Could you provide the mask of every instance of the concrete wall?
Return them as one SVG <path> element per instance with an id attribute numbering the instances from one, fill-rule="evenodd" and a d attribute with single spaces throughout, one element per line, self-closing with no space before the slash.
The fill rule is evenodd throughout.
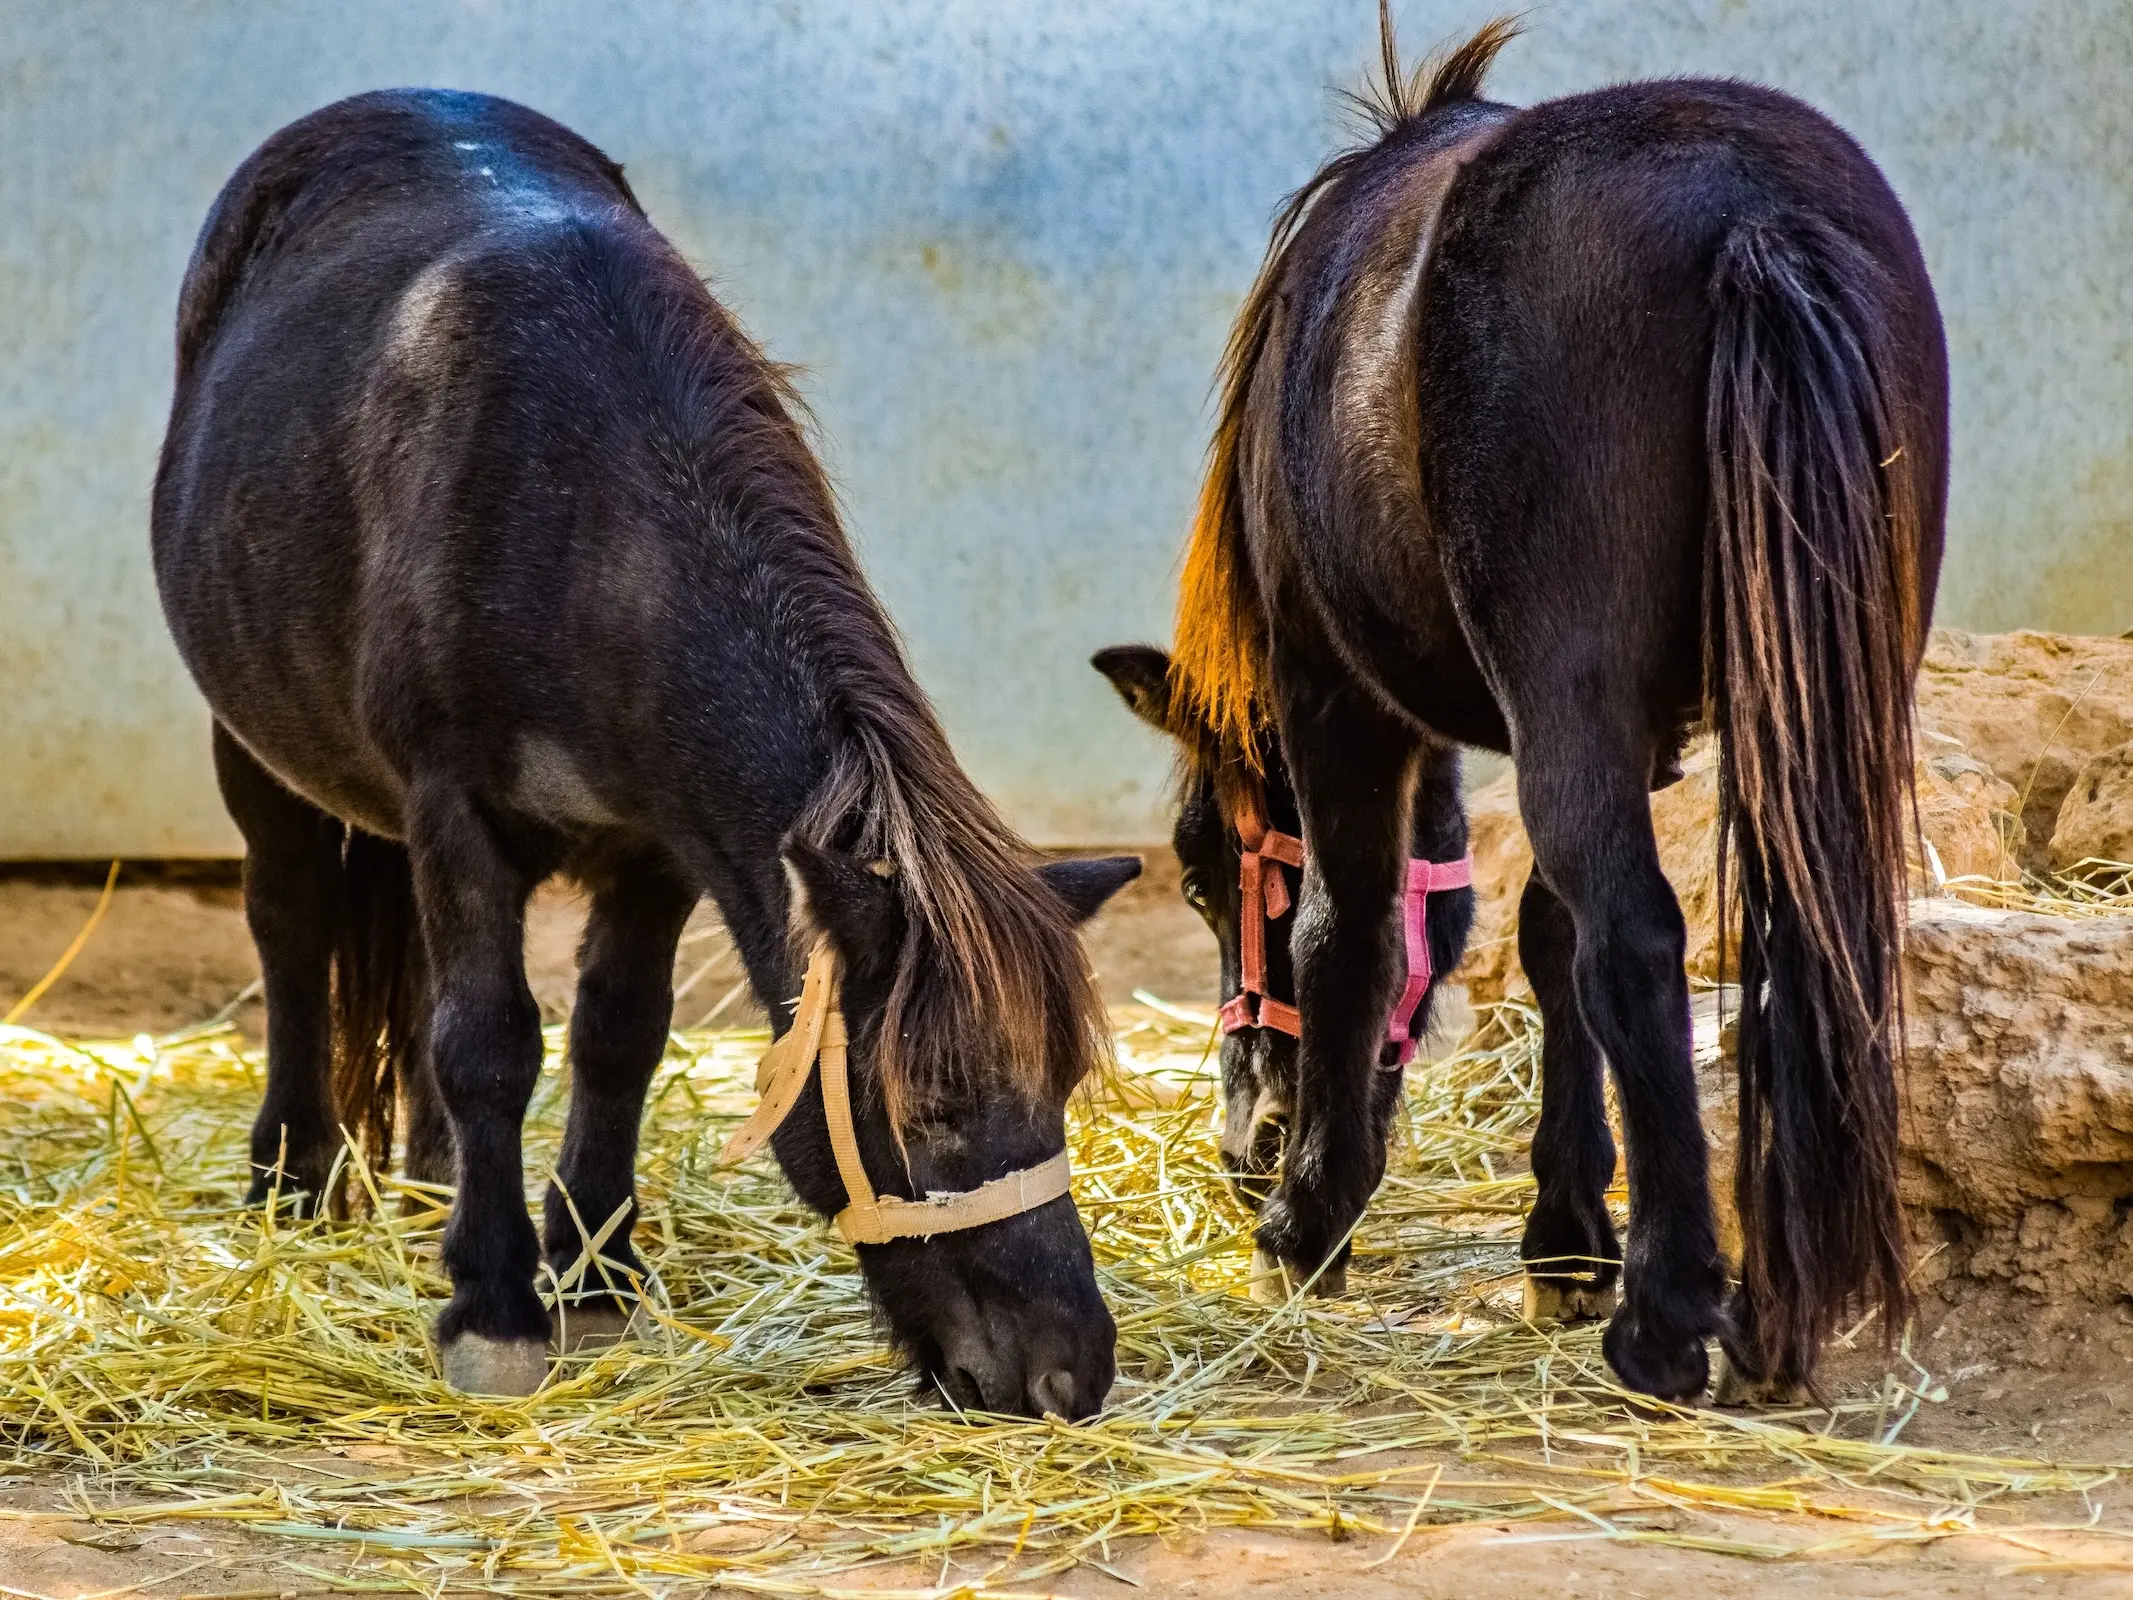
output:
<path id="1" fill-rule="evenodd" d="M 146 557 L 146 496 L 170 382 L 169 316 L 195 227 L 224 177 L 263 136 L 311 107 L 362 88 L 411 82 L 481 88 L 522 99 L 574 125 L 626 163 L 643 201 L 777 356 L 800 364 L 861 549 L 970 768 L 1032 834 L 1052 841 L 1156 835 L 1164 759 L 1082 662 L 1095 645 L 1167 634 L 1170 587 L 1205 433 L 1207 381 L 1230 313 L 1258 259 L 1270 210 L 1342 136 L 1331 86 L 1354 82 L 1374 50 L 1368 0 L 603 0 L 365 0 L 360 6 L 292 0 L 0 0 L 0 857 L 215 853 L 234 846 L 206 768 L 206 717 L 164 637 Z M 1956 372 L 1956 484 L 1942 619 L 1974 627 L 2133 628 L 2133 179 L 2133 9 L 2121 0 L 1659 0 L 1538 6 L 1493 81 L 1500 96 L 1522 101 L 1639 75 L 1728 72 L 1780 84 L 1824 106 L 1864 140 L 1912 207 L 1947 310 Z M 1415 52 L 1483 20 L 1479 4 L 1408 0 L 1398 11 Z"/>

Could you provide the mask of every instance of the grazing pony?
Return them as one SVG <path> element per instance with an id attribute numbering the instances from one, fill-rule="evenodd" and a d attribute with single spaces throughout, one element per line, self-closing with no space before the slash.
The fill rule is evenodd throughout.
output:
<path id="1" fill-rule="evenodd" d="M 1872 161 L 1828 119 L 1781 93 L 1729 80 L 1641 82 L 1516 110 L 1481 98 L 1482 76 L 1513 28 L 1495 22 L 1432 69 L 1403 80 L 1388 20 L 1372 139 L 1328 163 L 1287 205 L 1230 337 L 1211 461 L 1182 579 L 1175 654 L 1124 646 L 1095 658 L 1135 711 L 1181 741 L 1186 777 L 1176 840 L 1188 887 L 1223 941 L 1225 994 L 1239 991 L 1242 945 L 1262 939 L 1262 990 L 1294 1005 L 1300 1038 L 1238 1016 L 1224 1046 L 1232 1160 L 1254 1188 L 1280 1163 L 1256 1232 L 1263 1251 L 1297 1275 L 1335 1269 L 1383 1167 L 1399 1078 L 1385 1023 L 1418 941 L 1395 930 L 1409 860 L 1454 865 L 1465 851 L 1456 747 L 1510 752 L 1535 860 L 1519 912 L 1520 955 L 1544 1016 L 1543 1105 L 1531 1153 L 1538 1192 L 1521 1248 L 1535 1315 L 1594 1314 L 1621 1288 L 1604 1351 L 1626 1385 L 1672 1399 L 1701 1394 L 1716 1333 L 1734 1370 L 1722 1398 L 1807 1384 L 1836 1319 L 1872 1306 L 1895 1328 L 1907 1301 L 1905 1237 L 1896 1197 L 1896 1061 L 1912 685 L 1938 579 L 1945 491 L 1947 366 L 1935 300 L 1905 212 Z M 1741 1282 L 1727 1307 L 1692 1070 L 1683 918 L 1657 858 L 1646 793 L 1675 778 L 1682 740 L 1701 721 L 1720 739 L 1721 875 L 1738 885 Z M 1602 1062 L 1614 1071 L 1627 1141 L 1631 1223 L 1625 1260 L 1603 1199 L 1616 1159 L 1602 1096 Z M 1429 894 L 1419 930 L 1436 973 L 1455 962 L 1472 911 L 1469 891 Z M 1300 839 L 1301 891 L 1248 902 L 1241 877 L 1289 879 L 1266 827 Z"/>
<path id="2" fill-rule="evenodd" d="M 893 1199 L 969 1190 L 1062 1152 L 1064 1098 L 1105 1048 L 1102 1014 L 1073 929 L 1139 867 L 1132 858 L 1030 869 L 1027 853 L 961 771 L 855 561 L 783 380 L 645 217 L 616 164 L 562 126 L 507 101 L 461 92 L 363 94 L 307 116 L 269 139 L 229 180 L 202 229 L 179 299 L 176 393 L 152 502 L 155 569 L 169 627 L 212 709 L 219 783 L 248 846 L 244 900 L 265 973 L 269 1081 L 250 1147 L 255 1202 L 277 1187 L 320 1197 L 346 1126 L 385 1161 L 398 1080 L 412 1176 L 458 1185 L 442 1252 L 454 1289 L 436 1329 L 445 1375 L 465 1390 L 523 1394 L 541 1381 L 553 1326 L 534 1282 L 541 1257 L 566 1276 L 588 1230 L 619 1217 L 571 1319 L 614 1333 L 630 1307 L 635 1150 L 645 1093 L 668 1034 L 677 937 L 700 895 L 718 902 L 757 997 L 784 1031 L 809 947 L 825 940 L 841 977 L 858 1148 L 872 1186 Z M 1073 1203 L 1062 1195 L 990 1226 L 861 1245 L 858 1257 L 892 1337 L 959 1404 L 1005 1411 L 1093 1413 L 1112 1383 L 1115 1333 Z M 592 902 L 570 1032 L 570 1117 L 541 1239 L 522 1198 L 521 1124 L 542 1058 L 539 1016 L 523 975 L 523 911 L 531 889 L 559 870 L 587 885 Z M 810 1076 L 774 1147 L 799 1195 L 828 1215 L 848 1200 L 817 1076 Z"/>

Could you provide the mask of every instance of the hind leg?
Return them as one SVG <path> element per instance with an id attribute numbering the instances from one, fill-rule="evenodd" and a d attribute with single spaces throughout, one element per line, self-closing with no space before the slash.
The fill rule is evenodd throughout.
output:
<path id="1" fill-rule="evenodd" d="M 430 1051 L 430 1001 L 426 993 L 411 1009 L 417 1020 L 406 1047 L 400 1074 L 401 1121 L 405 1129 L 404 1175 L 414 1182 L 448 1188 L 456 1183 L 456 1160 L 449 1117 L 438 1085 Z M 410 1207 L 421 1208 L 424 1203 L 410 1197 Z"/>
<path id="2" fill-rule="evenodd" d="M 458 1156 L 458 1188 L 442 1251 L 454 1292 L 435 1329 L 446 1382 L 465 1392 L 511 1395 L 531 1394 L 545 1376 L 550 1323 L 533 1285 L 540 1252 L 523 1194 L 521 1133 L 543 1055 L 537 1006 L 524 979 L 523 907 L 539 875 L 511 859 L 478 809 L 458 793 L 417 791 L 411 806 L 409 840 L 416 898 L 429 959 L 432 1007 L 427 1052 Z"/>
<path id="3" fill-rule="evenodd" d="M 267 1024 L 267 1077 L 265 1093 L 251 1133 L 249 1205 L 263 1204 L 277 1190 L 307 1213 L 316 1203 L 341 1142 L 332 1101 L 329 987 L 335 932 L 341 913 L 342 824 L 283 787 L 217 722 L 213 735 L 214 766 L 225 803 L 247 844 L 242 880 L 246 918 L 261 964 Z"/>
<path id="4" fill-rule="evenodd" d="M 1521 963 L 1534 989 L 1543 1017 L 1541 1113 L 1531 1148 L 1537 1195 L 1522 1241 L 1525 1315 L 1535 1322 L 1605 1317 L 1613 1309 L 1621 1256 L 1604 1197 L 1617 1157 L 1603 1107 L 1601 1054 L 1580 1013 L 1574 969 L 1577 935 L 1569 911 L 1536 871 L 1529 877 L 1520 906 L 1518 938 Z"/>
<path id="5" fill-rule="evenodd" d="M 1609 741 L 1589 720 L 1578 730 L 1565 724 L 1545 748 L 1519 752 L 1519 793 L 1539 873 L 1569 914 L 1576 934 L 1572 976 L 1579 1012 L 1617 1077 L 1628 1148 L 1630 1227 L 1622 1305 L 1609 1324 L 1604 1347 L 1609 1363 L 1627 1386 L 1671 1400 L 1700 1396 L 1709 1377 L 1705 1340 L 1719 1330 L 1725 1273 L 1717 1251 L 1704 1143 L 1692 1070 L 1682 914 L 1659 865 L 1644 784 L 1651 759 L 1630 740 Z"/>
<path id="6" fill-rule="evenodd" d="M 634 1166 L 646 1090 L 664 1051 L 673 1008 L 672 976 L 678 937 L 699 896 L 659 863 L 633 864 L 595 885 L 570 1028 L 571 1099 L 558 1179 L 547 1191 L 544 1238 L 547 1260 L 560 1281 L 578 1264 L 587 1244 L 620 1212 L 620 1219 L 564 1298 L 562 1339 L 567 1348 L 610 1339 L 622 1333 L 641 1266 L 629 1239 L 635 1221 Z"/>

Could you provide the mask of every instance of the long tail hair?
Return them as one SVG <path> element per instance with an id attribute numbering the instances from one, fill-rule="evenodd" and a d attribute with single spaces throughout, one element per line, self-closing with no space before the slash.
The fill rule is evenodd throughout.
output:
<path id="1" fill-rule="evenodd" d="M 405 1056 L 420 1035 L 418 1007 L 424 1004 L 424 966 L 407 850 L 401 845 L 349 827 L 343 849 L 339 913 L 331 974 L 332 1111 L 373 1172 L 384 1173 L 391 1161 L 397 1095 L 403 1079 L 414 1089 L 417 1076 L 401 1072 Z M 321 1197 L 340 1210 L 340 1196 Z"/>
<path id="2" fill-rule="evenodd" d="M 1758 1376 L 1811 1381 L 1818 1350 L 1841 1316 L 1876 1307 L 1890 1336 L 1908 1311 L 1905 1232 L 1898 1201 L 1897 1068 L 1901 1061 L 1905 827 L 1912 814 L 1912 689 L 1922 630 L 1919 499 L 1888 349 L 1879 268 L 1856 246 L 1811 218 L 1789 216 L 1737 225 L 1717 256 L 1711 288 L 1717 320 L 1706 415 L 1713 520 L 1705 580 L 1706 687 L 1720 743 L 1720 886 L 1736 867 L 1740 886 L 1737 1203 L 1743 1232 L 1742 1303 L 1729 1344 Z"/>

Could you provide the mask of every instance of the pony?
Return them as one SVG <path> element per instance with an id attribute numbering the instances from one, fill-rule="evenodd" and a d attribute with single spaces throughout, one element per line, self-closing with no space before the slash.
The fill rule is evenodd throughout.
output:
<path id="1" fill-rule="evenodd" d="M 1906 1240 L 1896 1190 L 1905 824 L 1912 802 L 1912 687 L 1939 576 L 1946 488 L 1947 368 L 1941 321 L 1919 247 L 1896 195 L 1860 146 L 1822 115 L 1786 94 L 1738 81 L 1643 81 L 1518 109 L 1484 97 L 1484 74 L 1516 26 L 1500 20 L 1409 77 L 1381 4 L 1382 83 L 1359 98 L 1369 127 L 1287 201 L 1226 345 L 1214 442 L 1181 578 L 1175 649 L 1119 646 L 1094 659 L 1134 711 L 1179 742 L 1183 795 L 1174 836 L 1187 892 L 1222 942 L 1224 996 L 1237 997 L 1250 936 L 1267 931 L 1261 988 L 1297 1012 L 1297 1036 L 1237 1018 L 1223 1045 L 1228 1157 L 1259 1210 L 1255 1239 L 1272 1267 L 1337 1288 L 1351 1232 L 1381 1177 L 1400 1077 L 1384 1032 L 1402 967 L 1395 911 L 1408 861 L 1455 864 L 1464 851 L 1460 747 L 1510 753 L 1535 862 L 1519 906 L 1519 951 L 1544 1019 L 1543 1102 L 1531 1149 L 1536 1194 L 1520 1248 L 1533 1317 L 1610 1316 L 1603 1351 L 1629 1389 L 1680 1401 L 1705 1391 L 1710 1336 L 1722 1342 L 1721 1399 L 1764 1399 L 1810 1386 L 1831 1328 L 1862 1309 L 1899 1328 L 1907 1303 Z M 1745 1241 L 1735 1289 L 1716 1239 L 1692 1066 L 1683 917 L 1658 862 L 1646 794 L 1677 777 L 1682 742 L 1701 725 L 1720 745 L 1721 877 L 1737 894 L 1739 1210 Z M 1456 963 L 1472 913 L 1470 889 L 1431 894 L 1419 930 L 1437 975 Z M 1245 903 L 1243 874 L 1290 878 L 1239 825 L 1298 836 L 1296 909 Z M 1608 1068 L 1619 1093 L 1630 1195 L 1626 1252 L 1603 1199 L 1617 1161 L 1602 1094 Z"/>
<path id="2" fill-rule="evenodd" d="M 894 1199 L 970 1190 L 1064 1150 L 1064 1099 L 1109 1047 L 1074 927 L 1139 870 L 1134 857 L 1039 866 L 961 770 L 843 533 L 829 485 L 806 443 L 793 390 L 647 218 L 617 165 L 578 135 L 524 107 L 479 94 L 397 89 L 345 99 L 283 128 L 238 167 L 205 219 L 178 300 L 175 395 L 152 498 L 153 565 L 171 635 L 210 707 L 219 786 L 245 840 L 244 899 L 266 986 L 268 1079 L 250 1147 L 253 1203 L 286 1193 L 319 1207 L 346 1127 L 374 1165 L 388 1160 L 400 1101 L 410 1176 L 457 1187 L 441 1250 L 453 1291 L 434 1328 L 444 1374 L 462 1390 L 519 1395 L 541 1383 L 554 1324 L 535 1283 L 543 1258 L 566 1286 L 588 1230 L 615 1224 L 557 1311 L 596 1336 L 625 1330 L 642 1266 L 630 1243 L 638 1124 L 671 1021 L 674 951 L 686 917 L 709 894 L 726 920 L 755 996 L 785 1032 L 809 948 L 826 944 L 841 978 L 858 1146 L 870 1184 Z M 1072 1200 L 1062 1195 L 987 1227 L 860 1245 L 859 1262 L 889 1336 L 928 1381 L 963 1406 L 1080 1418 L 1098 1409 L 1113 1379 L 1115 1333 Z M 572 1087 L 563 1149 L 537 1237 L 522 1194 L 521 1126 L 543 1053 L 521 942 L 528 893 L 556 872 L 580 881 L 591 897 L 568 1043 Z M 827 1216 L 847 1205 L 817 1076 L 810 1076 L 774 1145 L 797 1194 Z"/>

